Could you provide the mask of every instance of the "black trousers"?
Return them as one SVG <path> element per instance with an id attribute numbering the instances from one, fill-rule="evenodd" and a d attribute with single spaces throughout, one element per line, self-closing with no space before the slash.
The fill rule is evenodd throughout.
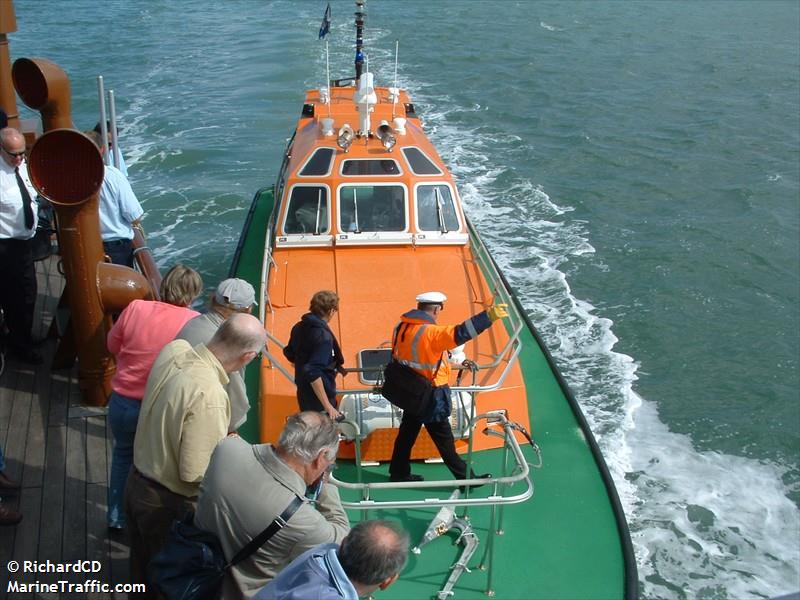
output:
<path id="1" fill-rule="evenodd" d="M 134 263 L 133 246 L 133 240 L 123 239 L 103 242 L 104 251 L 109 257 L 112 263 L 127 266 L 132 268 Z"/>
<path id="2" fill-rule="evenodd" d="M 37 294 L 37 285 L 32 250 L 31 240 L 11 239 L 0 239 L 0 307 L 3 311 L 6 325 L 9 330 L 9 347 L 23 350 L 32 348 L 32 330 L 34 311 Z"/>
<path id="3" fill-rule="evenodd" d="M 410 474 L 410 455 L 423 423 L 417 418 L 404 412 L 395 443 L 389 471 L 391 476 L 402 478 Z M 446 466 L 449 468 L 455 479 L 465 479 L 467 473 L 466 464 L 456 452 L 453 434 L 449 421 L 446 420 L 424 424 Z"/>

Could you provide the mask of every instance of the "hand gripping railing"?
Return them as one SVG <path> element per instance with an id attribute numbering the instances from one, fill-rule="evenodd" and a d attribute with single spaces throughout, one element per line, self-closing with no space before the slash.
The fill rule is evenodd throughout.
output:
<path id="1" fill-rule="evenodd" d="M 514 433 L 513 423 L 508 421 L 505 410 L 498 410 L 478 415 L 469 422 L 472 431 L 480 420 L 485 420 L 488 426 L 500 425 L 504 432 L 493 431 L 497 435 L 503 435 L 505 448 L 510 451 L 515 463 L 512 469 L 512 474 L 487 479 L 475 478 L 460 480 L 433 480 L 414 482 L 375 482 L 369 483 L 341 481 L 332 474 L 330 478 L 331 483 L 342 489 L 357 490 L 361 495 L 361 501 L 342 501 L 342 506 L 347 509 L 368 510 L 379 508 L 416 508 L 423 507 L 500 505 L 521 503 L 532 497 L 534 489 L 530 474 L 530 467 L 524 456 Z M 493 494 L 484 498 L 427 498 L 419 500 L 376 500 L 371 497 L 374 490 L 445 488 L 453 488 L 473 485 L 494 485 Z M 500 486 L 509 486 L 521 480 L 527 485 L 522 493 L 511 495 L 499 495 Z M 346 421 L 342 423 L 355 428 L 357 439 L 360 435 L 357 424 L 351 421 Z M 504 461 L 504 472 L 507 467 Z"/>

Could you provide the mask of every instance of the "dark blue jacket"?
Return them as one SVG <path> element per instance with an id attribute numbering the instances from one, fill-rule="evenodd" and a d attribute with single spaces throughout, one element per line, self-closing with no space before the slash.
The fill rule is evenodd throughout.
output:
<path id="1" fill-rule="evenodd" d="M 344 361 L 338 342 L 325 321 L 312 313 L 306 313 L 292 329 L 289 341 L 283 352 L 285 356 L 295 367 L 295 381 L 297 388 L 297 395 L 301 410 L 325 410 L 311 387 L 311 382 L 321 377 L 328 399 L 336 407 L 336 389 L 335 380 L 337 369 L 343 365 Z"/>

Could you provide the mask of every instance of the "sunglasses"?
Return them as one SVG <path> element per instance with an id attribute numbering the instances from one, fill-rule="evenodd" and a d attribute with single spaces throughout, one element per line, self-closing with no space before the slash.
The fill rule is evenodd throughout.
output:
<path id="1" fill-rule="evenodd" d="M 21 157 L 25 155 L 25 150 L 18 152 L 12 152 L 3 147 L 2 150 L 7 154 L 12 157 L 16 158 Z"/>

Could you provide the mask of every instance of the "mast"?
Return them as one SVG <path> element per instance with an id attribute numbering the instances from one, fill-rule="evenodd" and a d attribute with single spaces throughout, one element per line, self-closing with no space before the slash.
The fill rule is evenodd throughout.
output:
<path id="1" fill-rule="evenodd" d="M 363 30 L 365 13 L 364 11 L 364 7 L 366 0 L 355 0 L 356 6 L 357 8 L 355 13 L 356 21 L 356 44 L 355 67 L 355 72 L 356 86 L 362 73 L 362 68 L 364 61 L 364 56 L 362 51 L 363 45 Z"/>

